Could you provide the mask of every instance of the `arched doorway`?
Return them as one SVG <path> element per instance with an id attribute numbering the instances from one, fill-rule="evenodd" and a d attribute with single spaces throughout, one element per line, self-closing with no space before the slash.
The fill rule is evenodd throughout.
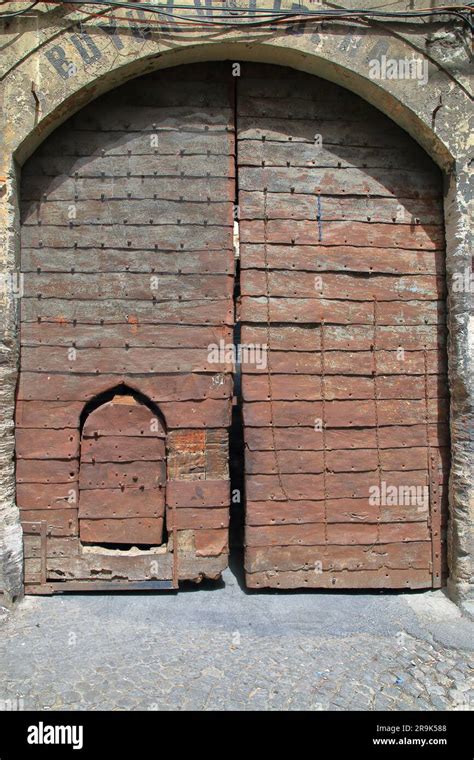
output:
<path id="1" fill-rule="evenodd" d="M 87 414 L 82 425 L 79 464 L 79 537 L 82 544 L 117 546 L 121 549 L 127 546 L 159 545 L 166 544 L 166 532 L 164 528 L 166 496 L 166 428 L 159 410 L 126 392 L 121 392 L 102 402 Z"/>
<path id="2" fill-rule="evenodd" d="M 51 136 L 24 168 L 22 256 L 27 288 L 22 310 L 22 389 L 37 381 L 29 373 L 49 373 L 55 393 L 63 394 L 72 377 L 84 389 L 117 374 L 126 381 L 160 382 L 163 391 L 151 393 L 187 454 L 185 465 L 176 457 L 177 477 L 169 491 L 183 515 L 182 544 L 209 556 L 226 554 L 226 470 L 222 462 L 222 433 L 228 427 L 230 405 L 229 358 L 210 359 L 209 347 L 232 342 L 234 267 L 232 245 L 233 203 L 239 208 L 243 344 L 255 347 L 242 364 L 247 486 L 247 583 L 254 586 L 425 586 L 441 582 L 441 526 L 446 468 L 433 463 L 432 454 L 446 459 L 443 241 L 439 174 L 416 144 L 386 118 L 348 91 L 310 76 L 279 67 L 243 63 L 241 77 L 233 77 L 230 63 L 212 63 L 166 70 L 132 82 L 94 102 Z M 381 489 L 388 486 L 429 488 L 429 504 L 391 511 L 368 502 L 372 485 Z M 78 412 L 56 394 L 45 407 L 24 406 L 18 427 L 34 428 L 51 414 L 64 431 Z M 82 347 L 70 361 L 66 349 L 76 349 L 76 334 Z M 50 403 L 60 398 L 60 416 Z M 409 467 L 413 483 L 401 479 Z"/>

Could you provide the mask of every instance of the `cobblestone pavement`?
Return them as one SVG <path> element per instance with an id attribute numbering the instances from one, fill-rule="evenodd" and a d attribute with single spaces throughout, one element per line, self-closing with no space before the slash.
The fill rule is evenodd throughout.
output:
<path id="1" fill-rule="evenodd" d="M 13 613 L 4 614 L 0 628 L 0 699 L 4 708 L 36 709 L 255 710 L 375 710 L 433 710 L 474 709 L 472 634 L 473 626 L 445 596 L 442 591 L 393 594 L 245 592 L 229 570 L 220 586 L 211 584 L 173 594 L 148 594 L 76 595 L 26 598 Z"/>

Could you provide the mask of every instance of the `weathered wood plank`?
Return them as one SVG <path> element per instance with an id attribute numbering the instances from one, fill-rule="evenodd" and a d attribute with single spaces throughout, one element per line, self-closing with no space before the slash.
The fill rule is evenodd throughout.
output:
<path id="1" fill-rule="evenodd" d="M 287 271 L 272 271 L 268 273 L 256 270 L 244 270 L 241 276 L 241 291 L 243 296 L 263 296 L 269 293 L 270 297 L 283 297 L 327 299 L 345 299 L 360 301 L 375 298 L 379 301 L 396 300 L 421 300 L 436 301 L 445 294 L 445 279 L 435 275 L 378 276 L 374 275 L 364 277 L 360 275 L 324 273 L 316 276 L 312 273 Z"/>
<path id="2" fill-rule="evenodd" d="M 350 168 L 290 167 L 285 168 L 269 166 L 251 167 L 239 165 L 239 190 L 261 192 L 264 188 L 273 193 L 298 193 L 316 195 L 320 193 L 327 195 L 360 195 L 417 198 L 421 195 L 425 198 L 439 198 L 439 189 L 437 183 L 433 181 L 434 172 L 404 172 L 398 169 L 372 168 L 370 171 Z"/>
<path id="3" fill-rule="evenodd" d="M 29 525 L 25 527 L 25 523 L 44 521 L 47 523 L 47 535 L 55 537 L 78 536 L 78 526 L 77 509 L 65 508 L 67 509 L 34 509 L 30 510 L 20 509 L 20 518 L 25 531 L 29 533 L 34 533 L 39 535 L 40 530 L 38 526 L 35 530 Z"/>
<path id="4" fill-rule="evenodd" d="M 433 171 L 433 165 L 426 156 L 424 162 L 418 146 L 405 145 L 403 149 L 385 146 L 382 150 L 378 147 L 356 146 L 348 144 L 332 144 L 330 140 L 317 145 L 314 134 L 312 143 L 301 141 L 282 141 L 255 139 L 240 139 L 238 149 L 239 161 L 242 165 L 263 167 L 262 161 L 267 166 L 295 167 L 310 168 L 324 168 L 345 169 L 350 168 L 363 170 L 370 174 L 372 169 L 392 169 L 407 172 L 417 171 L 420 167 L 426 172 Z"/>
<path id="5" fill-rule="evenodd" d="M 228 528 L 223 529 L 196 530 L 194 534 L 195 548 L 197 557 L 208 557 L 217 556 L 228 553 L 229 549 L 228 544 Z"/>
<path id="6" fill-rule="evenodd" d="M 70 118 L 70 122 L 74 129 L 99 131 L 104 130 L 113 131 L 117 130 L 122 131 L 131 127 L 133 131 L 153 131 L 157 128 L 178 129 L 185 129 L 196 131 L 222 131 L 231 127 L 233 118 L 233 109 L 224 106 L 199 108 L 183 105 L 166 108 L 133 105 L 124 107 L 116 101 L 108 105 L 107 109 L 99 108 L 93 109 L 87 108 Z"/>
<path id="7" fill-rule="evenodd" d="M 33 372 L 62 372 L 98 374 L 100 373 L 128 375 L 148 373 L 157 373 L 188 372 L 192 373 L 205 372 L 219 373 L 232 371 L 233 367 L 232 363 L 224 361 L 214 362 L 207 345 L 200 348 L 169 349 L 149 347 L 77 348 L 70 346 L 36 346 L 32 347 L 24 346 L 21 355 L 21 366 L 23 370 Z"/>
<path id="8" fill-rule="evenodd" d="M 279 83 L 278 91 L 268 80 L 245 76 L 240 89 L 237 107 L 239 116 L 257 119 L 286 119 L 287 131 L 290 135 L 294 121 L 314 119 L 345 118 L 358 122 L 370 115 L 382 126 L 387 119 L 382 115 L 354 94 L 344 91 L 344 97 L 337 97 L 340 91 L 328 82 L 320 79 L 312 79 L 306 74 L 301 74 L 299 78 L 286 78 L 286 72 L 276 70 L 272 78 Z M 291 88 L 287 86 L 291 83 Z"/>
<path id="9" fill-rule="evenodd" d="M 172 553 L 160 553 L 151 551 L 129 556 L 90 552 L 79 557 L 69 558 L 48 558 L 48 579 L 53 580 L 123 580 L 172 579 Z M 197 558 L 190 552 L 180 553 L 179 568 L 179 575 L 180 579 L 198 580 L 202 577 L 218 577 L 225 566 L 221 557 L 207 558 Z M 145 530 L 144 537 L 150 536 Z"/>
<path id="10" fill-rule="evenodd" d="M 251 501 L 247 500 L 246 505 L 245 522 L 246 526 L 258 527 L 260 526 L 283 525 L 296 525 L 309 523 L 320 524 L 324 524 L 326 517 L 326 511 L 324 501 L 320 500 L 319 501 L 279 502 L 270 500 L 266 501 Z"/>
<path id="11" fill-rule="evenodd" d="M 177 528 L 181 530 L 194 530 L 213 529 L 228 528 L 229 522 L 229 511 L 227 507 L 223 508 L 208 508 L 200 506 L 196 508 L 184 508 L 176 509 L 175 511 L 168 509 L 167 514 L 167 523 L 168 529 Z"/>
<path id="12" fill-rule="evenodd" d="M 164 402 L 160 405 L 160 410 L 170 428 L 197 427 L 228 427 L 231 413 L 231 399 L 207 399 L 202 401 Z M 59 431 L 66 427 L 71 432 L 79 427 L 79 418 L 83 407 L 81 402 L 73 402 L 65 404 L 61 401 L 18 401 L 17 406 L 17 414 L 16 421 L 17 429 L 26 428 L 38 429 L 43 428 L 50 430 L 55 429 Z M 65 455 L 60 455 L 56 458 L 69 458 Z M 39 458 L 34 455 L 30 458 Z"/>
<path id="13" fill-rule="evenodd" d="M 24 428 L 43 428 L 51 430 L 55 429 L 59 431 L 63 429 L 78 429 L 80 416 L 83 406 L 81 402 L 73 402 L 66 404 L 62 401 L 17 401 L 16 410 L 15 422 L 17 430 Z"/>
<path id="14" fill-rule="evenodd" d="M 379 466 L 379 458 L 382 474 L 386 471 L 395 471 L 428 470 L 429 450 L 425 447 L 412 447 L 383 450 L 378 455 L 375 449 L 326 451 L 326 466 L 330 472 L 342 472 L 377 471 Z M 324 467 L 323 451 L 308 451 L 286 452 L 278 456 L 278 462 L 275 452 L 246 450 L 245 455 L 245 469 L 248 474 L 273 474 L 279 470 L 283 473 L 321 473 Z M 446 449 L 438 449 L 444 460 L 445 468 L 447 463 Z"/>
<path id="15" fill-rule="evenodd" d="M 118 519 L 136 517 L 163 517 L 165 501 L 165 492 L 163 488 L 126 487 L 122 489 L 118 488 L 84 489 L 80 491 L 79 508 L 79 518 L 100 519 Z"/>
<path id="16" fill-rule="evenodd" d="M 372 427 L 376 425 L 399 425 L 402 419 L 405 426 L 415 425 L 424 420 L 426 415 L 425 400 L 378 400 L 376 409 L 375 400 L 367 400 L 327 401 L 323 407 L 323 401 L 274 401 L 271 405 L 269 401 L 257 402 L 247 402 L 243 410 L 244 424 L 255 427 L 261 426 L 292 427 L 300 425 L 306 427 L 315 427 L 317 420 L 323 420 L 326 428 L 363 427 Z M 430 423 L 448 420 L 448 399 L 428 399 L 428 419 Z M 319 434 L 317 425 L 314 434 Z"/>
<path id="17" fill-rule="evenodd" d="M 48 201 L 25 205 L 23 213 L 23 225 L 50 225 L 69 226 L 71 222 L 100 226 L 120 223 L 127 226 L 130 219 L 134 225 L 200 224 L 207 223 L 224 225 L 233 223 L 233 204 L 229 201 L 214 200 L 209 202 L 197 201 L 179 201 L 130 199 L 125 205 L 123 200 L 116 199 L 104 201 L 88 200 L 78 200 L 74 204 L 58 201 Z M 71 220 L 72 209 L 74 214 L 73 220 Z"/>
<path id="18" fill-rule="evenodd" d="M 106 249 L 97 248 L 81 249 L 30 248 L 22 247 L 21 268 L 24 273 L 36 272 L 75 273 L 119 272 L 162 274 L 234 274 L 234 255 L 232 250 L 184 251 L 138 250 Z"/>
<path id="19" fill-rule="evenodd" d="M 23 429 L 17 428 L 15 436 L 16 445 L 15 447 L 16 459 L 49 460 L 55 460 L 59 459 L 70 460 L 78 458 L 79 452 L 79 431 L 71 429 L 61 430 Z"/>
<path id="20" fill-rule="evenodd" d="M 145 248 L 175 251 L 182 249 L 189 251 L 232 249 L 232 226 L 204 224 L 172 225 L 103 225 L 98 229 L 92 225 L 77 224 L 62 227 L 49 225 L 33 226 L 23 226 L 21 236 L 22 245 L 31 248 L 53 247 L 58 249 L 91 248 L 106 248 L 141 249 Z"/>
<path id="21" fill-rule="evenodd" d="M 206 346 L 201 349 L 121 348 L 79 349 L 63 346 L 51 348 L 47 346 L 30 347 L 25 346 L 22 352 L 21 365 L 23 370 L 40 373 L 61 372 L 97 374 L 104 373 L 130 376 L 147 373 L 192 372 L 230 373 L 233 369 L 231 352 L 222 351 L 222 361 L 216 363 L 212 351 Z M 247 373 L 266 373 L 268 362 L 273 373 L 296 374 L 307 374 L 321 371 L 321 353 L 300 351 L 267 351 L 267 343 L 265 347 L 265 356 L 255 353 L 252 362 L 250 355 L 244 366 Z M 388 351 L 378 350 L 377 355 L 377 369 L 380 374 L 400 375 L 421 375 L 425 373 L 424 355 L 422 351 Z M 373 366 L 373 359 L 369 351 L 333 351 L 324 355 L 325 373 L 330 374 L 371 375 Z M 444 374 L 446 370 L 446 357 L 438 351 L 430 350 L 427 354 L 428 374 Z"/>
<path id="22" fill-rule="evenodd" d="M 307 323 L 312 324 L 323 321 L 334 324 L 353 325 L 373 325 L 373 317 L 374 309 L 373 302 L 365 301 L 359 303 L 352 301 L 309 298 L 279 298 L 271 297 L 269 307 L 270 322 Z M 445 325 L 446 307 L 445 300 L 433 301 L 414 300 L 407 301 L 391 301 L 378 303 L 377 320 L 378 325 L 413 325 L 438 324 Z M 267 297 L 249 297 L 243 296 L 241 304 L 241 317 L 243 322 L 252 323 L 264 323 L 268 321 Z"/>
<path id="23" fill-rule="evenodd" d="M 80 519 L 80 526 L 81 541 L 85 542 L 105 544 L 105 543 L 118 544 L 134 544 L 161 545 L 163 538 L 163 518 L 148 518 L 144 517 L 136 518 L 124 518 L 117 519 Z M 108 560 L 105 560 L 98 572 L 94 567 L 89 577 L 107 577 L 107 570 Z M 164 577 L 169 577 L 169 560 L 166 565 L 167 570 Z M 87 559 L 85 554 L 80 557 L 81 564 Z M 150 558 L 149 563 L 155 562 L 155 558 Z M 157 559 L 162 561 L 162 557 L 168 555 L 162 555 Z M 124 558 L 116 557 L 119 561 Z"/>
<path id="24" fill-rule="evenodd" d="M 78 499 L 78 483 L 76 481 L 71 483 L 57 483 L 49 484 L 35 483 L 17 483 L 16 496 L 16 501 L 19 508 L 26 510 L 36 510 L 77 509 Z"/>
<path id="25" fill-rule="evenodd" d="M 280 572 L 270 571 L 246 574 L 246 584 L 248 588 L 260 588 L 264 587 L 289 589 L 294 588 L 324 588 L 333 589 L 344 588 L 349 589 L 386 588 L 390 589 L 403 588 L 418 589 L 431 587 L 432 574 L 429 569 L 406 569 L 398 570 L 382 568 L 377 570 L 362 570 L 358 572 L 347 570 L 317 574 L 312 570 L 306 570 L 291 572 Z"/>
<path id="26" fill-rule="evenodd" d="M 115 130 L 108 132 L 103 130 L 99 132 L 72 129 L 68 122 L 67 129 L 61 127 L 55 131 L 54 140 L 45 140 L 36 151 L 35 155 L 52 156 L 62 155 L 76 158 L 80 156 L 88 157 L 96 155 L 110 157 L 158 156 L 171 155 L 207 155 L 208 151 L 215 155 L 228 155 L 232 152 L 234 141 L 233 133 L 226 131 L 215 131 L 208 133 L 191 132 L 183 129 L 178 131 L 161 129 L 154 131 L 153 137 L 157 136 L 157 146 L 152 144 L 150 133 L 132 132 L 128 130 L 119 131 Z"/>
<path id="27" fill-rule="evenodd" d="M 388 523 L 425 522 L 429 520 L 429 505 L 413 503 L 405 504 L 371 504 L 367 498 L 356 498 L 333 499 L 329 497 L 326 501 L 326 514 L 328 523 L 350 523 L 354 522 L 360 524 L 384 522 Z"/>
<path id="28" fill-rule="evenodd" d="M 78 464 L 78 460 L 49 460 L 17 459 L 16 464 L 16 482 L 20 484 L 23 483 L 43 483 L 47 484 L 70 483 L 75 483 L 78 479 L 79 469 Z"/>
<path id="29" fill-rule="evenodd" d="M 324 118 L 324 114 L 320 114 L 318 118 L 306 120 L 301 119 L 289 121 L 283 118 L 272 118 L 239 116 L 238 141 L 245 140 L 261 140 L 279 142 L 308 143 L 314 146 L 317 135 L 321 135 L 323 144 L 329 143 L 338 146 L 394 148 L 400 150 L 401 144 L 400 130 L 397 125 L 389 120 L 384 120 L 382 129 L 378 118 L 356 122 L 349 119 L 330 118 Z"/>
<path id="30" fill-rule="evenodd" d="M 88 401 L 100 394 L 115 388 L 120 384 L 124 384 L 133 390 L 139 391 L 155 402 L 172 401 L 176 402 L 193 400 L 198 401 L 208 398 L 227 398 L 231 395 L 232 381 L 230 375 L 221 373 L 213 374 L 193 374 L 173 375 L 159 374 L 151 376 L 142 375 L 126 376 L 101 374 L 97 376 L 56 373 L 51 374 L 43 373 L 39 376 L 36 372 L 22 371 L 19 382 L 17 399 L 22 400 L 39 400 Z"/>
<path id="31" fill-rule="evenodd" d="M 449 432 L 447 423 L 431 423 L 427 428 L 425 424 L 417 424 L 409 426 L 397 425 L 385 427 L 379 427 L 378 436 L 378 443 L 380 448 L 385 449 L 404 447 L 426 446 L 427 435 L 430 435 L 430 446 L 448 446 Z M 284 428 L 275 428 L 274 432 L 277 449 L 282 451 L 291 450 L 313 451 L 321 450 L 323 443 L 323 436 L 312 427 L 286 427 Z M 326 433 L 326 446 L 330 449 L 351 449 L 355 450 L 364 449 L 377 449 L 377 444 L 375 428 L 368 428 L 360 430 L 347 428 L 342 430 L 328 429 Z M 273 450 L 273 437 L 271 429 L 245 426 L 244 433 L 246 445 L 250 450 Z"/>
<path id="32" fill-rule="evenodd" d="M 425 353 L 421 351 L 409 351 L 405 352 L 377 350 L 375 354 L 377 373 L 384 375 L 408 375 L 445 374 L 447 370 L 447 360 L 445 354 L 435 350 L 427 350 L 425 366 Z M 268 367 L 271 373 L 286 374 L 301 374 L 322 373 L 321 352 L 311 352 L 295 351 L 291 352 L 268 350 L 265 355 L 265 361 L 254 352 L 254 361 L 247 361 L 243 366 L 245 373 L 259 374 L 268 373 Z M 330 351 L 324 353 L 324 373 L 330 375 L 338 374 L 358 376 L 372 375 L 374 367 L 374 359 L 371 352 L 363 351 Z"/>
<path id="33" fill-rule="evenodd" d="M 98 462 L 115 463 L 144 461 L 149 462 L 157 462 L 165 458 L 165 441 L 157 437 L 149 437 L 145 438 L 128 436 L 107 436 L 99 438 L 83 438 L 81 442 L 81 464 Z"/>
<path id="34" fill-rule="evenodd" d="M 398 225 L 416 224 L 431 225 L 442 225 L 443 219 L 440 201 L 436 198 L 413 198 L 358 196 L 343 196 L 319 195 L 297 193 L 242 191 L 239 195 L 239 219 L 250 221 L 266 218 L 271 221 L 278 220 L 310 221 L 314 223 L 320 221 L 351 221 L 377 223 L 390 223 Z"/>
<path id="35" fill-rule="evenodd" d="M 21 344 L 26 347 L 43 346 L 61 346 L 81 348 L 122 348 L 126 347 L 185 348 L 207 347 L 210 343 L 217 343 L 221 340 L 232 343 L 232 331 L 229 327 L 168 325 L 162 325 L 158 331 L 155 326 L 143 324 L 97 325 L 80 325 L 69 322 L 63 323 L 47 323 L 24 323 L 21 327 Z"/>
<path id="36" fill-rule="evenodd" d="M 94 178 L 100 184 L 102 177 L 112 178 L 116 181 L 132 176 L 137 177 L 147 176 L 152 177 L 158 182 L 167 177 L 178 177 L 182 175 L 192 177 L 205 178 L 209 175 L 215 177 L 233 177 L 235 170 L 232 155 L 206 153 L 205 155 L 195 154 L 174 155 L 162 154 L 132 156 L 126 161 L 117 160 L 115 156 L 84 156 L 80 157 L 59 155 L 36 155 L 25 165 L 25 179 L 30 175 L 41 175 L 45 177 L 67 177 Z M 228 142 L 224 138 L 221 142 L 222 151 Z"/>
<path id="37" fill-rule="evenodd" d="M 394 274 L 434 274 L 445 275 L 445 256 L 442 250 L 404 250 L 400 248 L 385 248 L 336 245 L 329 246 L 318 245 L 317 249 L 314 245 L 269 245 L 265 254 L 265 246 L 258 243 L 242 243 L 240 249 L 242 269 L 265 269 L 266 258 L 272 270 L 283 270 L 317 272 L 356 272 Z"/>
<path id="38" fill-rule="evenodd" d="M 151 462 L 146 461 L 120 463 L 98 462 L 93 463 L 83 462 L 80 469 L 79 486 L 81 490 L 92 489 L 108 489 L 132 486 L 149 490 L 151 488 L 166 487 L 166 465 L 164 461 Z"/>
<path id="39" fill-rule="evenodd" d="M 247 546 L 289 546 L 296 545 L 313 546 L 327 543 L 338 545 L 365 545 L 406 542 L 429 541 L 430 537 L 428 528 L 426 523 L 418 522 L 392 524 L 382 523 L 380 525 L 370 524 L 359 525 L 355 524 L 330 524 L 325 527 L 323 523 L 318 524 L 284 525 L 259 527 L 247 526 L 246 536 Z"/>
<path id="40" fill-rule="evenodd" d="M 61 538 L 48 536 L 46 543 L 46 551 L 48 557 L 68 557 L 80 555 L 80 543 L 78 538 L 72 537 Z M 23 539 L 25 558 L 32 558 L 41 557 L 42 550 L 41 543 L 41 537 L 38 535 L 24 535 Z"/>
<path id="41" fill-rule="evenodd" d="M 228 480 L 207 480 L 191 481 L 169 480 L 167 484 L 166 495 L 167 507 L 187 508 L 196 507 L 217 507 L 228 506 L 230 503 L 230 484 Z"/>
<path id="42" fill-rule="evenodd" d="M 266 501 L 270 499 L 278 501 L 318 500 L 324 498 L 325 488 L 331 498 L 369 498 L 372 493 L 371 489 L 379 488 L 380 481 L 376 472 L 352 472 L 350 478 L 343 472 L 333 473 L 329 471 L 324 479 L 323 474 L 281 474 L 281 480 L 285 492 L 280 485 L 280 478 L 275 475 L 246 475 L 246 496 L 251 501 Z M 394 487 L 398 489 L 397 498 L 402 498 L 410 503 L 415 502 L 417 506 L 425 506 L 428 502 L 429 497 L 427 475 L 426 471 L 413 471 L 409 472 L 386 472 L 383 479 L 387 487 Z"/>
<path id="43" fill-rule="evenodd" d="M 430 566 L 430 548 L 428 542 L 413 542 L 409 543 L 394 543 L 383 545 L 376 545 L 370 548 L 357 546 L 305 547 L 300 546 L 282 547 L 248 547 L 245 554 L 245 570 L 251 573 L 272 570 L 284 571 L 313 570 L 313 572 L 339 572 L 343 570 L 353 571 L 383 569 L 407 569 L 412 568 L 429 570 Z"/>
<path id="44" fill-rule="evenodd" d="M 449 474 L 450 460 L 450 449 L 447 445 L 437 448 L 430 446 L 429 450 L 422 447 L 414 448 L 406 448 L 402 456 L 399 449 L 390 449 L 381 453 L 381 459 L 384 469 L 393 471 L 399 469 L 408 471 L 414 469 L 428 469 L 428 459 L 430 453 L 437 456 L 439 465 L 438 468 L 440 473 L 443 473 L 444 480 L 447 480 Z"/>
<path id="45" fill-rule="evenodd" d="M 263 221 L 240 221 L 240 238 L 243 243 L 263 243 L 284 245 L 343 246 L 386 248 L 409 250 L 443 250 L 445 245 L 443 227 L 439 225 L 403 225 L 350 221 L 322 221 L 321 230 L 318 224 L 310 221 L 298 221 L 273 219 L 265 226 Z"/>
<path id="46" fill-rule="evenodd" d="M 233 201 L 235 194 L 234 179 L 226 176 L 220 177 L 195 177 L 189 176 L 167 177 L 165 182 L 157 182 L 155 177 L 135 177 L 125 178 L 118 182 L 112 177 L 104 177 L 99 183 L 96 178 L 86 178 L 50 177 L 45 184 L 45 177 L 39 174 L 28 176 L 28 181 L 22 183 L 22 200 L 43 201 L 66 201 L 73 203 L 77 200 L 106 200 L 121 199 L 127 201 L 133 199 L 156 199 L 194 201 L 205 201 L 209 198 L 216 198 Z"/>
<path id="47" fill-rule="evenodd" d="M 233 324 L 234 312 L 233 305 L 230 299 L 206 299 L 202 297 L 194 301 L 135 301 L 123 299 L 105 300 L 63 300 L 59 298 L 44 299 L 28 298 L 22 299 L 20 309 L 22 322 L 36 322 L 40 321 L 59 322 L 74 322 L 85 324 L 99 324 L 103 322 L 107 324 L 185 324 L 195 325 L 212 324 L 216 325 Z"/>
<path id="48" fill-rule="evenodd" d="M 302 401 L 320 400 L 322 396 L 322 385 L 320 375 L 282 375 L 272 375 L 271 382 L 271 396 L 273 400 Z M 326 400 L 374 399 L 374 383 L 372 378 L 356 376 L 338 375 L 329 375 L 324 378 L 324 395 Z M 417 376 L 411 375 L 403 376 L 394 375 L 377 377 L 377 390 L 379 399 L 425 399 L 425 389 Z M 264 401 L 270 399 L 270 385 L 268 375 L 256 375 L 244 373 L 242 377 L 242 394 L 245 402 Z M 427 380 L 428 398 L 448 398 L 447 379 L 445 375 L 428 375 Z"/>
<path id="49" fill-rule="evenodd" d="M 308 523 L 351 523 L 358 524 L 412 522 L 427 522 L 429 514 L 429 508 L 427 504 L 420 507 L 416 504 L 400 505 L 372 505 L 367 498 L 329 498 L 325 500 L 314 501 L 308 500 L 292 502 L 264 501 L 246 502 L 246 524 L 253 526 L 288 525 L 296 525 Z"/>
<path id="50" fill-rule="evenodd" d="M 179 299 L 192 301 L 198 298 L 219 300 L 232 298 L 233 278 L 227 275 L 163 275 L 128 273 L 97 273 L 60 274 L 50 273 L 37 274 L 28 272 L 24 279 L 24 298 L 55 298 L 81 300 L 125 299 L 135 300 L 162 301 Z"/>
<path id="51" fill-rule="evenodd" d="M 321 326 L 317 324 L 303 326 L 282 324 L 277 326 L 243 324 L 241 332 L 241 340 L 243 345 L 255 343 L 268 345 L 274 350 L 299 351 L 321 351 Z M 445 348 L 447 337 L 446 327 L 427 325 L 406 326 L 377 326 L 376 341 L 377 349 L 394 350 L 403 349 L 404 351 Z M 324 347 L 326 351 L 341 350 L 371 350 L 374 340 L 373 331 L 368 330 L 366 326 L 348 325 L 330 325 L 324 325 Z"/>

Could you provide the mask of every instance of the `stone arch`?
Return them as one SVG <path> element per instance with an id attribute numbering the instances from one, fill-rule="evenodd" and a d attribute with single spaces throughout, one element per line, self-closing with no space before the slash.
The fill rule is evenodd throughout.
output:
<path id="1" fill-rule="evenodd" d="M 92 79 L 88 70 L 80 68 L 78 74 L 70 77 L 57 88 L 62 95 L 59 100 L 57 91 L 41 101 L 45 109 L 37 114 L 33 124 L 23 126 L 15 135 L 13 155 L 21 166 L 40 143 L 60 124 L 96 98 L 130 80 L 148 73 L 185 64 L 222 60 L 270 63 L 290 67 L 326 79 L 357 94 L 394 121 L 414 138 L 443 170 L 448 171 L 454 160 L 454 150 L 442 129 L 434 130 L 429 118 L 432 113 L 420 107 L 419 91 L 405 82 L 378 82 L 368 77 L 367 50 L 357 48 L 355 55 L 339 60 L 325 56 L 322 51 L 305 51 L 304 39 L 293 46 L 269 39 L 261 43 L 204 43 L 185 46 L 163 52 L 143 53 L 118 66 L 116 58 L 109 60 L 104 50 L 103 70 Z M 411 46 L 400 42 L 396 54 L 402 57 L 412 54 Z M 44 51 L 52 59 L 58 46 L 57 41 Z M 50 76 L 55 77 L 54 64 L 50 64 Z M 376 55 L 377 49 L 372 43 L 371 47 Z"/>

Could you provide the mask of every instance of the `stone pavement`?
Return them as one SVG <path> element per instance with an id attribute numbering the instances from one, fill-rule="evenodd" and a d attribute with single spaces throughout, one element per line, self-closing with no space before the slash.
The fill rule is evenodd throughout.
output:
<path id="1" fill-rule="evenodd" d="M 162 593 L 28 597 L 12 612 L 3 615 L 0 630 L 0 706 L 19 709 L 272 710 L 387 710 L 465 710 L 474 708 L 473 667 L 473 624 L 439 591 L 403 593 L 245 592 L 236 576 L 227 570 L 223 583 L 188 586 L 178 594 Z"/>

